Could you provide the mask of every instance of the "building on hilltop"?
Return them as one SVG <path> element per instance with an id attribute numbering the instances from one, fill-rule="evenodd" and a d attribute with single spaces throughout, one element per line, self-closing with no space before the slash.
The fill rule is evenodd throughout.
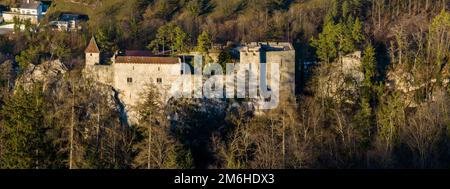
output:
<path id="1" fill-rule="evenodd" d="M 5 22 L 13 22 L 15 17 L 16 17 L 22 20 L 30 20 L 32 24 L 38 24 L 39 20 L 41 20 L 44 16 L 46 12 L 46 6 L 41 1 L 31 0 L 23 0 L 17 5 L 19 6 L 11 7 L 11 11 L 7 12 L 3 12 L 2 14 Z"/>
<path id="2" fill-rule="evenodd" d="M 142 100 L 141 96 L 147 86 L 151 85 L 157 87 L 161 95 L 161 100 L 166 102 L 175 94 L 172 92 L 181 92 L 189 94 L 193 94 L 192 98 L 202 98 L 195 96 L 198 92 L 202 93 L 202 89 L 205 81 L 209 79 L 212 75 L 218 76 L 218 78 L 222 78 L 223 89 L 218 88 L 218 93 L 228 93 L 227 88 L 243 81 L 243 79 L 237 77 L 239 74 L 221 76 L 220 74 L 205 75 L 201 72 L 197 73 L 194 65 L 204 65 L 202 55 L 195 55 L 192 57 L 176 57 L 158 56 L 149 51 L 133 51 L 127 50 L 122 53 L 115 53 L 111 60 L 111 64 L 103 64 L 101 52 L 93 36 L 85 50 L 86 60 L 86 65 L 84 71 L 85 75 L 101 83 L 111 86 L 120 93 L 119 97 L 125 106 L 130 121 L 133 122 L 137 120 L 137 112 L 135 108 Z M 240 64 L 251 64 L 249 71 L 258 75 L 256 79 L 245 78 L 245 82 L 256 84 L 262 78 L 270 75 L 260 74 L 260 69 L 262 63 L 273 64 L 279 64 L 280 75 L 268 78 L 268 85 L 273 80 L 279 80 L 279 93 L 269 98 L 277 98 L 277 103 L 290 104 L 291 100 L 295 100 L 295 51 L 293 47 L 290 43 L 258 43 L 243 44 L 238 51 L 240 52 Z M 258 97 L 250 102 L 255 109 L 264 109 L 262 104 L 273 99 L 262 98 Z M 180 91 L 180 87 L 191 84 L 192 88 L 184 89 Z M 187 59 L 194 59 L 191 64 L 183 64 Z M 239 94 L 234 90 L 232 91 L 239 99 Z M 198 60 L 203 64 L 196 64 Z M 175 83 L 181 80 L 184 83 Z M 244 90 L 249 90 L 247 85 Z M 270 90 L 275 86 L 269 86 Z M 229 95 L 218 95 L 223 97 Z M 191 73 L 187 72 L 191 69 Z M 200 88 L 200 91 L 195 90 Z M 271 71 L 269 67 L 268 72 Z"/>
<path id="3" fill-rule="evenodd" d="M 134 109 L 138 104 L 140 102 L 142 93 L 145 92 L 145 88 L 151 85 L 157 87 L 162 95 L 162 100 L 167 101 L 170 95 L 168 94 L 173 82 L 182 74 L 182 68 L 181 59 L 177 57 L 172 57 L 150 56 L 150 54 L 145 54 L 144 51 L 125 51 L 125 53 L 116 53 L 111 59 L 111 65 L 103 64 L 101 52 L 93 36 L 85 50 L 86 62 L 84 73 L 86 76 L 104 84 L 111 86 L 119 92 L 119 98 L 124 104 L 126 109 L 131 117 L 137 118 L 133 114 L 135 113 Z"/>
<path id="4" fill-rule="evenodd" d="M 268 71 L 271 64 L 279 64 L 280 75 L 279 82 L 279 98 L 280 102 L 289 104 L 289 102 L 295 100 L 295 90 L 296 56 L 296 52 L 294 48 L 291 43 L 287 42 L 253 42 L 242 45 L 239 49 L 240 55 L 240 64 L 257 64 L 266 63 Z M 261 71 L 257 68 L 251 70 L 261 77 L 266 76 L 258 73 Z M 269 89 L 270 87 L 270 83 L 268 83 Z M 270 80 L 269 76 L 266 77 Z M 260 81 L 260 78 L 257 79 Z"/>
<path id="5" fill-rule="evenodd" d="M 100 50 L 98 46 L 94 37 L 92 37 L 86 49 L 85 48 L 86 60 L 86 65 L 96 65 L 100 64 Z"/>
<path id="6" fill-rule="evenodd" d="M 285 42 L 253 42 L 251 43 L 241 44 L 234 48 L 227 50 L 230 52 L 236 52 L 238 60 L 237 64 L 233 66 L 235 70 L 222 70 L 223 74 L 228 74 L 218 79 L 223 82 L 225 95 L 218 96 L 234 96 L 238 98 L 248 99 L 252 107 L 259 112 L 263 112 L 263 110 L 270 109 L 279 105 L 290 105 L 295 99 L 296 52 L 291 43 Z M 211 55 L 209 54 L 203 56 L 193 51 L 195 65 L 205 65 L 206 61 L 211 61 L 211 58 L 206 57 Z M 276 73 L 270 69 L 276 64 L 279 66 L 279 75 L 274 77 L 271 75 Z M 218 77 L 218 73 L 209 73 L 209 69 L 203 79 L 203 81 L 214 75 Z M 260 90 L 267 90 L 263 93 L 271 97 L 264 97 Z M 195 74 L 192 78 L 199 79 Z M 213 58 L 213 62 L 218 62 Z M 203 69 L 204 73 L 207 65 Z M 235 90 L 226 90 L 229 88 Z M 278 83 L 276 86 L 272 84 Z M 267 89 L 261 88 L 266 87 Z"/>

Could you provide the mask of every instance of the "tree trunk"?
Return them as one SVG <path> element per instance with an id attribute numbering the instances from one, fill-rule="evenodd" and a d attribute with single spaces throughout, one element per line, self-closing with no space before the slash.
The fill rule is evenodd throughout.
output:
<path id="1" fill-rule="evenodd" d="M 147 151 L 148 149 L 147 160 L 147 169 L 151 169 L 151 138 L 152 140 L 151 135 L 151 126 L 149 126 L 148 131 L 148 147 Z"/>
<path id="2" fill-rule="evenodd" d="M 73 156 L 74 146 L 73 142 L 74 138 L 74 126 L 75 102 L 75 90 L 73 86 L 73 81 L 72 84 L 72 100 L 71 117 L 70 133 L 70 137 L 69 162 L 69 169 L 73 169 Z"/>
<path id="3" fill-rule="evenodd" d="M 282 120 L 283 126 L 282 141 L 282 149 L 283 163 L 283 167 L 285 170 L 286 166 L 286 148 L 285 137 L 286 139 L 285 132 L 286 127 L 285 125 L 284 114 L 283 117 L 283 122 Z"/>

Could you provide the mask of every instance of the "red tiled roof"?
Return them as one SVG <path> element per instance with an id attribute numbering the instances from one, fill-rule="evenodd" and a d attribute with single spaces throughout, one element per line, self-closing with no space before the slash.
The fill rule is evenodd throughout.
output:
<path id="1" fill-rule="evenodd" d="M 153 56 L 155 55 L 151 52 L 153 51 L 137 50 L 126 50 L 125 52 L 125 56 Z"/>
<path id="2" fill-rule="evenodd" d="M 92 37 L 89 44 L 86 49 L 85 52 L 86 53 L 100 53 L 100 51 L 98 47 L 94 37 Z"/>
<path id="3" fill-rule="evenodd" d="M 117 56 L 115 59 L 115 63 L 124 64 L 169 64 L 176 64 L 180 63 L 180 62 L 179 58 L 169 57 L 158 57 L 138 56 Z"/>

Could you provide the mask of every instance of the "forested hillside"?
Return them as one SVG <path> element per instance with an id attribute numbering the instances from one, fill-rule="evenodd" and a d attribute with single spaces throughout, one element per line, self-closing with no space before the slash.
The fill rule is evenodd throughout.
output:
<path id="1" fill-rule="evenodd" d="M 5 168 L 228 168 L 450 168 L 450 0 L 53 0 L 45 20 L 37 27 L 23 20 L 24 30 L 15 27 L 15 34 L 0 37 L 0 167 Z M 298 88 L 295 102 L 281 102 L 280 108 L 268 111 L 264 116 L 257 116 L 241 106 L 234 106 L 239 100 L 222 101 L 191 99 L 174 100 L 164 107 L 156 100 L 159 93 L 150 87 L 144 91 L 143 101 L 139 106 L 139 125 L 127 125 L 121 116 L 114 91 L 107 87 L 81 77 L 81 69 L 84 65 L 84 49 L 91 36 L 95 36 L 102 51 L 107 54 L 120 49 L 148 49 L 157 51 L 170 49 L 173 55 L 194 51 L 208 52 L 216 43 L 222 45 L 258 41 L 289 41 L 295 46 L 298 62 L 296 84 Z M 52 31 L 44 24 L 62 12 L 70 12 L 88 15 L 89 19 L 82 31 L 69 33 Z M 356 73 L 342 69 L 343 59 L 356 52 L 361 52 L 360 64 L 354 65 Z M 43 67 L 54 70 L 42 78 L 35 78 L 33 73 Z M 230 60 L 224 48 L 221 61 Z M 1 0 L 4 5 L 14 4 L 15 0 Z M 177 121 L 169 120 L 169 115 L 177 115 Z"/>

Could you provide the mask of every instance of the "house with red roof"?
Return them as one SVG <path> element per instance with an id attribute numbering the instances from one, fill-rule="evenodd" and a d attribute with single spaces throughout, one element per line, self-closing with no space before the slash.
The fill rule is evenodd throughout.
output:
<path id="1" fill-rule="evenodd" d="M 111 86 L 120 93 L 120 98 L 125 105 L 127 110 L 131 110 L 134 109 L 141 99 L 142 93 L 145 92 L 145 88 L 150 86 L 158 88 L 163 99 L 160 100 L 168 100 L 170 97 L 169 92 L 173 84 L 183 72 L 181 61 L 180 57 L 155 56 L 149 51 L 125 51 L 125 53 L 115 53 L 107 65 L 103 59 L 101 52 L 94 36 L 92 37 L 85 51 L 85 75 L 101 83 Z"/>

